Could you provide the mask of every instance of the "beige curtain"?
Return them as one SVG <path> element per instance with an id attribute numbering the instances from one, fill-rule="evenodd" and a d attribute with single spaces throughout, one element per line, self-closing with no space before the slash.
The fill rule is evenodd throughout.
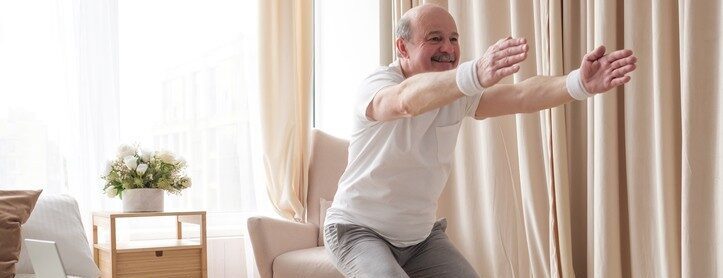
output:
<path id="1" fill-rule="evenodd" d="M 657 22 L 667 21 L 672 18 L 677 20 L 664 23 L 679 28 L 678 38 L 661 34 L 652 41 L 661 41 L 659 47 L 671 42 L 671 48 L 679 47 L 679 61 L 655 64 L 657 76 L 654 80 L 663 82 L 655 89 L 660 90 L 655 96 L 656 104 L 669 100 L 680 101 L 680 106 L 657 104 L 655 111 L 661 123 L 657 123 L 657 132 L 667 136 L 666 141 L 667 148 L 660 148 L 656 154 L 664 153 L 680 143 L 681 154 L 666 156 L 660 160 L 671 159 L 672 162 L 655 161 L 659 164 L 656 173 L 663 179 L 681 178 L 683 186 L 677 186 L 674 182 L 656 190 L 656 207 L 662 217 L 675 219 L 680 214 L 680 226 L 670 228 L 667 233 L 661 233 L 659 238 L 680 231 L 680 255 L 674 253 L 677 249 L 671 247 L 672 252 L 666 257 L 674 259 L 680 256 L 680 269 L 685 277 L 723 277 L 723 208 L 720 203 L 723 198 L 723 121 L 723 51 L 721 34 L 723 30 L 723 4 L 719 1 L 682 1 L 678 6 L 665 9 L 659 5 L 655 7 L 659 12 Z M 665 86 L 675 86 L 680 81 L 680 93 L 675 95 L 675 90 L 664 89 Z M 665 58 L 671 53 L 667 50 L 655 53 L 657 57 Z M 680 123 L 682 132 L 676 129 L 676 120 Z M 680 107 L 680 119 L 674 112 Z M 668 227 L 679 224 L 673 221 Z M 676 202 L 682 207 L 677 211 Z M 667 109 L 671 109 L 672 115 L 668 115 Z M 673 199 L 670 203 L 660 203 Z"/>
<path id="2" fill-rule="evenodd" d="M 571 12 L 581 16 L 572 23 L 580 26 L 580 49 L 589 50 L 596 44 L 634 49 L 639 57 L 638 69 L 631 83 L 617 93 L 595 98 L 569 115 L 566 121 L 574 123 L 586 118 L 586 135 L 568 129 L 568 138 L 584 145 L 570 147 L 569 165 L 579 166 L 574 172 L 579 184 L 571 183 L 571 203 L 569 215 L 573 224 L 573 259 L 576 273 L 581 276 L 610 277 L 721 277 L 723 261 L 723 209 L 715 204 L 723 198 L 721 175 L 723 168 L 720 144 L 723 134 L 723 104 L 720 67 L 723 63 L 721 40 L 723 7 L 719 1 L 589 1 L 576 8 L 570 0 Z"/>
<path id="3" fill-rule="evenodd" d="M 479 122 L 469 119 L 463 126 L 458 144 L 454 170 L 440 201 L 438 215 L 449 219 L 448 234 L 483 277 L 526 277 L 573 276 L 573 269 L 569 254 L 569 224 L 557 221 L 558 199 L 568 196 L 559 196 L 558 191 L 566 192 L 569 184 L 565 178 L 568 170 L 554 163 L 552 157 L 559 156 L 550 139 L 561 128 L 564 135 L 565 126 L 552 125 L 565 113 L 558 111 L 545 111 L 540 113 L 498 117 Z M 456 20 L 461 37 L 462 59 L 467 60 L 479 55 L 498 39 L 510 36 L 527 38 L 531 48 L 528 58 L 518 73 L 502 82 L 507 83 L 517 82 L 536 75 L 563 75 L 561 40 L 556 40 L 552 35 L 561 29 L 561 23 L 553 20 L 555 4 L 544 1 L 449 1 L 447 6 Z"/>
<path id="4" fill-rule="evenodd" d="M 259 47 L 260 59 L 260 111 L 264 166 L 269 197 L 275 209 L 281 216 L 298 221 L 304 221 L 307 186 L 308 155 L 307 150 L 310 122 L 313 76 L 313 0 L 259 0 L 260 10 L 260 42 Z"/>
<path id="5" fill-rule="evenodd" d="M 532 47 L 528 58 L 517 75 L 502 82 L 517 82 L 535 75 L 562 75 L 578 67 L 583 54 L 600 44 L 610 49 L 632 48 L 640 59 L 632 82 L 614 92 L 537 113 L 499 117 L 479 122 L 468 120 L 463 126 L 457 148 L 456 166 L 440 201 L 439 216 L 448 218 L 450 225 L 447 232 L 483 277 L 722 277 L 723 261 L 723 206 L 715 204 L 722 199 L 723 143 L 723 102 L 721 37 L 723 6 L 719 1 L 577 1 L 569 0 L 547 1 L 478 1 L 448 0 L 446 5 L 457 21 L 465 60 L 474 57 L 498 39 L 507 36 L 526 37 Z"/>
<path id="6" fill-rule="evenodd" d="M 554 162 L 569 164 L 569 199 L 558 202 L 567 202 L 569 211 L 558 211 L 560 219 L 568 217 L 571 224 L 572 259 L 576 275 L 587 277 L 722 277 L 723 271 L 719 266 L 723 261 L 722 229 L 723 211 L 714 204 L 723 197 L 720 190 L 722 169 L 721 152 L 718 146 L 721 141 L 723 118 L 720 80 L 722 63 L 720 33 L 723 26 L 721 1 L 649 1 L 563 1 L 564 36 L 565 47 L 565 70 L 572 69 L 582 53 L 600 44 L 613 48 L 632 48 L 639 58 L 638 68 L 630 84 L 614 93 L 566 106 L 564 122 L 566 133 L 556 133 L 553 140 L 556 149 L 567 149 L 569 156 L 556 158 Z"/>

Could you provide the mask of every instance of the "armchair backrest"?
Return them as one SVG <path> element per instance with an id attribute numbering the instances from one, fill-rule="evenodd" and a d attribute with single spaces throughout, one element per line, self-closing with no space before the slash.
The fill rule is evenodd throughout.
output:
<path id="1" fill-rule="evenodd" d="M 348 141 L 334 137 L 315 128 L 312 132 L 308 177 L 307 212 L 307 222 L 312 223 L 319 227 L 320 203 L 320 199 L 323 198 L 329 201 L 333 200 L 341 176 L 346 168 L 348 156 Z"/>

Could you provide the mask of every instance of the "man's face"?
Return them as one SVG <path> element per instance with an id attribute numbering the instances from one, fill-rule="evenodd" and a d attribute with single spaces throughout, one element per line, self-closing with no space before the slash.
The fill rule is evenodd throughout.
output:
<path id="1" fill-rule="evenodd" d="M 412 41 L 405 42 L 407 52 L 405 58 L 408 58 L 407 76 L 411 76 L 418 73 L 434 71 L 444 71 L 456 68 L 459 62 L 460 51 L 458 41 L 459 36 L 457 32 L 456 25 L 452 17 L 445 11 L 441 9 L 435 9 L 435 10 L 423 12 L 412 23 Z"/>

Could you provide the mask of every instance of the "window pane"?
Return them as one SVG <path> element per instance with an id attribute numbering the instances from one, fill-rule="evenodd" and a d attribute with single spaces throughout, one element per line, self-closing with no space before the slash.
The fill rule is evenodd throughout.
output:
<path id="1" fill-rule="evenodd" d="M 65 79 L 66 67 L 64 63 L 65 55 L 61 55 L 63 43 L 63 34 L 59 24 L 58 9 L 53 3 L 26 3 L 22 1 L 1 1 L 0 6 L 0 189 L 9 188 L 44 188 L 46 192 L 54 193 L 63 192 L 67 182 L 64 152 L 61 136 L 66 123 L 73 118 L 65 111 L 67 83 Z"/>
<path id="2" fill-rule="evenodd" d="M 211 212 L 234 211 L 249 211 L 255 207 L 249 126 L 249 94 L 256 86 L 249 80 L 257 80 L 253 75 L 256 71 L 257 1 L 219 0 L 209 1 L 201 0 L 169 1 L 119 0 L 119 33 L 121 142 L 137 142 L 152 149 L 167 149 L 185 158 L 188 162 L 188 173 L 194 185 L 179 197 L 165 199 L 168 209 L 183 208 L 205 209 Z"/>
<path id="3" fill-rule="evenodd" d="M 337 0 L 316 0 L 315 7 L 315 126 L 336 136 L 348 138 L 351 131 L 352 109 L 355 94 L 362 80 L 376 69 L 379 65 L 379 1 Z"/>
<path id="4" fill-rule="evenodd" d="M 176 196 L 166 197 L 166 210 L 209 210 L 209 223 L 230 224 L 212 216 L 224 215 L 241 223 L 240 213 L 256 209 L 256 189 L 263 177 L 254 182 L 254 165 L 251 152 L 260 149 L 253 146 L 249 109 L 258 109 L 247 98 L 257 92 L 257 0 L 129 0 L 65 1 L 41 0 L 37 1 L 0 1 L 0 188 L 44 188 L 44 194 L 67 192 L 78 200 L 83 218 L 93 210 L 120 210 L 120 200 L 106 198 L 102 192 L 102 175 L 106 160 L 112 159 L 119 144 L 139 143 L 145 149 L 167 149 L 185 158 L 188 163 L 187 173 L 193 180 L 193 187 Z"/>

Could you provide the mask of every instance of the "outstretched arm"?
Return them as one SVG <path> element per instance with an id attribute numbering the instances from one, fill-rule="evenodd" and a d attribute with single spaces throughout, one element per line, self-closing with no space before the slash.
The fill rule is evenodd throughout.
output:
<path id="1" fill-rule="evenodd" d="M 528 113 L 558 106 L 573 100 L 566 85 L 566 76 L 551 77 L 545 76 L 536 76 L 527 79 L 517 84 L 502 84 L 491 87 L 482 95 L 475 114 L 476 118 L 484 118 L 517 113 Z M 580 69 L 580 78 L 585 89 L 592 94 L 602 93 L 628 82 L 631 78 L 627 74 L 635 69 L 637 59 L 631 50 L 619 50 L 606 55 L 604 46 L 601 46 L 584 56 Z"/>
<path id="2" fill-rule="evenodd" d="M 430 72 L 418 74 L 406 79 L 400 84 L 387 87 L 378 92 L 367 107 L 366 114 L 367 118 L 378 121 L 387 121 L 405 117 L 412 117 L 446 105 L 463 96 L 456 82 L 457 69 L 440 72 Z M 483 87 L 489 87 L 495 84 L 501 79 L 518 71 L 519 67 L 518 63 L 526 59 L 527 45 L 525 39 L 519 39 L 505 38 L 490 47 L 482 57 L 476 62 L 477 72 L 477 78 Z"/>

